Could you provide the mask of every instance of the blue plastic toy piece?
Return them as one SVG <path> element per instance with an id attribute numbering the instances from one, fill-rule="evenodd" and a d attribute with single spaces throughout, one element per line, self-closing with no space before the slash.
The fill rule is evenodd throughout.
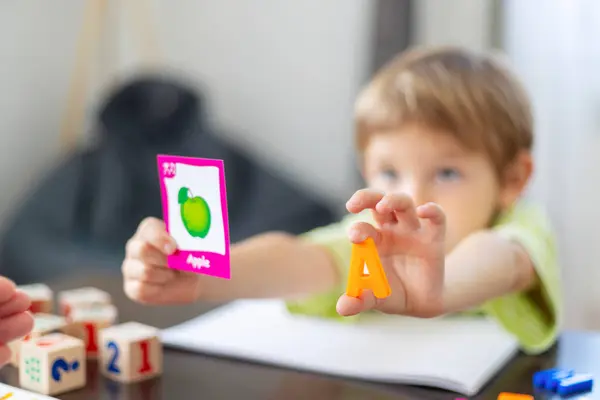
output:
<path id="1" fill-rule="evenodd" d="M 545 389 L 549 391 L 555 392 L 560 382 L 575 375 L 575 370 L 568 370 L 566 371 L 559 371 L 554 373 L 549 376 L 546 382 Z"/>
<path id="2" fill-rule="evenodd" d="M 593 379 L 592 375 L 588 374 L 576 374 L 568 378 L 560 380 L 557 387 L 557 393 L 561 396 L 566 396 L 578 393 L 587 392 L 591 391 L 593 386 Z"/>
<path id="3" fill-rule="evenodd" d="M 533 386 L 536 388 L 541 389 L 545 389 L 546 385 L 547 382 L 552 375 L 558 372 L 561 372 L 561 370 L 557 368 L 552 369 L 544 370 L 535 373 L 533 376 Z"/>

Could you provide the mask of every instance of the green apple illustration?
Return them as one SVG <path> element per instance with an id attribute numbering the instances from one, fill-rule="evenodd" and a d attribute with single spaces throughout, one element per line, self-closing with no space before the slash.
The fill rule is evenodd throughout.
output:
<path id="1" fill-rule="evenodd" d="M 204 198 L 198 196 L 194 196 L 189 188 L 183 187 L 179 189 L 178 196 L 178 202 L 180 205 L 180 210 L 182 221 L 189 234 L 193 237 L 205 238 L 209 231 L 211 223 L 211 214 L 207 203 Z"/>

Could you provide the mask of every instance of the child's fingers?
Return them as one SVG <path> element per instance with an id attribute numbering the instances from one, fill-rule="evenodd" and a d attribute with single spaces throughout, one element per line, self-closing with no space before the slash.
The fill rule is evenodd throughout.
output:
<path id="1" fill-rule="evenodd" d="M 140 225 L 134 237 L 155 247 L 162 253 L 166 255 L 172 254 L 176 250 L 177 245 L 172 237 L 167 233 L 165 223 L 158 219 L 150 217 L 152 218 L 146 218 Z"/>
<path id="2" fill-rule="evenodd" d="M 420 223 L 418 219 L 413 201 L 411 197 L 405 194 L 400 193 L 387 195 L 376 205 L 376 211 L 380 214 L 385 215 L 389 215 L 393 221 L 397 221 L 397 228 L 403 231 L 411 232 L 420 228 Z"/>
<path id="3" fill-rule="evenodd" d="M 6 343 L 29 334 L 33 328 L 34 321 L 30 313 L 26 312 L 22 312 L 0 319 L 0 343 Z"/>
<path id="4" fill-rule="evenodd" d="M 0 345 L 0 368 L 1 368 L 9 362 L 11 357 L 11 351 L 9 347 L 5 345 Z"/>
<path id="5" fill-rule="evenodd" d="M 136 237 L 134 237 L 127 242 L 126 247 L 126 259 L 135 259 L 139 260 L 143 263 L 161 267 L 167 267 L 167 256 L 159 249 L 148 242 Z"/>
<path id="6" fill-rule="evenodd" d="M 371 189 L 363 189 L 356 192 L 347 203 L 347 210 L 353 213 L 359 213 L 367 209 L 372 209 L 374 218 L 378 225 L 381 226 L 388 224 L 393 224 L 397 221 L 395 215 L 392 211 L 386 212 L 379 212 L 376 210 L 377 206 L 385 197 L 385 193 Z"/>
<path id="7" fill-rule="evenodd" d="M 24 312 L 28 310 L 31 305 L 31 299 L 24 293 L 20 291 L 16 291 L 16 292 L 12 299 L 0 305 L 0 319 L 18 313 Z"/>
<path id="8" fill-rule="evenodd" d="M 145 231 L 150 230 L 166 230 L 166 226 L 164 222 L 164 221 L 154 217 L 147 217 L 141 221 L 135 234 L 139 234 Z"/>
<path id="9" fill-rule="evenodd" d="M 145 264 L 140 259 L 130 258 L 132 259 L 127 259 L 123 262 L 122 269 L 123 275 L 125 279 L 137 280 L 143 283 L 156 284 L 163 284 L 173 280 L 175 275 L 174 270 L 157 266 Z"/>
<path id="10" fill-rule="evenodd" d="M 384 197 L 384 193 L 370 189 L 362 189 L 355 192 L 351 197 L 346 204 L 347 210 L 352 213 L 359 213 L 366 209 L 374 209 L 378 202 Z"/>
<path id="11" fill-rule="evenodd" d="M 438 241 L 443 240 L 445 236 L 446 224 L 446 219 L 445 214 L 440 206 L 435 203 L 428 203 L 418 207 L 416 211 L 419 218 L 427 221 L 427 227 L 431 240 Z"/>
<path id="12" fill-rule="evenodd" d="M 338 300 L 336 307 L 338 314 L 342 316 L 352 316 L 371 309 L 375 307 L 376 303 L 376 299 L 370 291 L 366 291 L 358 298 L 351 297 L 345 294 L 342 295 Z"/>
<path id="13" fill-rule="evenodd" d="M 379 245 L 381 242 L 381 234 L 379 230 L 370 224 L 365 222 L 358 222 L 351 225 L 348 231 L 348 237 L 351 242 L 356 244 L 364 242 L 369 237 L 373 239 L 376 245 Z"/>
<path id="14" fill-rule="evenodd" d="M 129 298 L 143 304 L 159 304 L 165 290 L 165 286 L 161 284 L 154 284 L 144 283 L 138 280 L 126 279 L 124 281 L 124 291 Z"/>
<path id="15" fill-rule="evenodd" d="M 16 291 L 16 287 L 15 283 L 8 279 L 1 276 L 0 277 L 0 304 L 4 303 L 10 300 L 14 295 Z"/>

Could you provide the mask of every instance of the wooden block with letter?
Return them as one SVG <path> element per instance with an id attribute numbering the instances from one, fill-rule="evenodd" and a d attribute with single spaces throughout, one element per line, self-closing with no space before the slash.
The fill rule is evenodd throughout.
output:
<path id="1" fill-rule="evenodd" d="M 22 388 L 47 395 L 53 395 L 63 393 L 84 387 L 86 383 L 86 367 L 85 348 L 82 340 L 60 333 L 52 333 L 24 342 L 21 347 L 21 353 L 19 373 L 19 383 Z"/>
<path id="2" fill-rule="evenodd" d="M 105 329 L 100 332 L 101 353 L 100 360 L 100 367 L 104 375 L 114 380 L 129 383 L 149 379 L 161 375 L 163 368 L 163 351 L 159 336 L 159 329 L 135 322 L 128 322 Z"/>
<path id="3" fill-rule="evenodd" d="M 117 310 L 115 306 L 111 304 L 99 304 L 94 306 L 83 308 L 73 308 L 70 312 L 68 320 L 69 324 L 65 332 L 71 336 L 84 340 L 86 352 L 87 357 L 93 359 L 97 357 L 98 353 L 98 332 L 102 329 L 112 326 L 117 320 Z"/>
<path id="4" fill-rule="evenodd" d="M 54 304 L 53 299 L 53 292 L 47 285 L 43 284 L 32 284 L 28 285 L 21 285 L 16 288 L 28 295 L 31 300 L 31 305 L 29 311 L 34 314 L 37 313 L 52 313 Z"/>
<path id="5" fill-rule="evenodd" d="M 39 313 L 33 315 L 34 321 L 34 326 L 31 333 L 20 339 L 15 340 L 7 344 L 11 350 L 11 358 L 10 363 L 17 368 L 19 365 L 19 357 L 21 344 L 33 338 L 41 337 L 41 336 L 52 333 L 61 332 L 65 330 L 68 325 L 66 320 L 64 317 L 51 314 Z"/>
<path id="6" fill-rule="evenodd" d="M 70 317 L 71 311 L 75 308 L 87 308 L 101 305 L 112 304 L 112 299 L 110 294 L 102 290 L 92 287 L 84 287 L 76 289 L 63 291 L 58 294 L 58 301 L 60 308 L 60 313 L 68 318 Z"/>

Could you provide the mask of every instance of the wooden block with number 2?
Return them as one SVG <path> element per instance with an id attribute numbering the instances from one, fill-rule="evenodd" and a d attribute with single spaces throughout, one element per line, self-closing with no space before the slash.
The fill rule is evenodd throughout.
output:
<path id="1" fill-rule="evenodd" d="M 103 329 L 100 333 L 101 354 L 100 359 L 102 373 L 109 378 L 117 381 L 129 383 L 140 381 L 152 378 L 162 374 L 163 354 L 162 345 L 159 338 L 159 329 L 135 322 L 128 322 Z"/>

